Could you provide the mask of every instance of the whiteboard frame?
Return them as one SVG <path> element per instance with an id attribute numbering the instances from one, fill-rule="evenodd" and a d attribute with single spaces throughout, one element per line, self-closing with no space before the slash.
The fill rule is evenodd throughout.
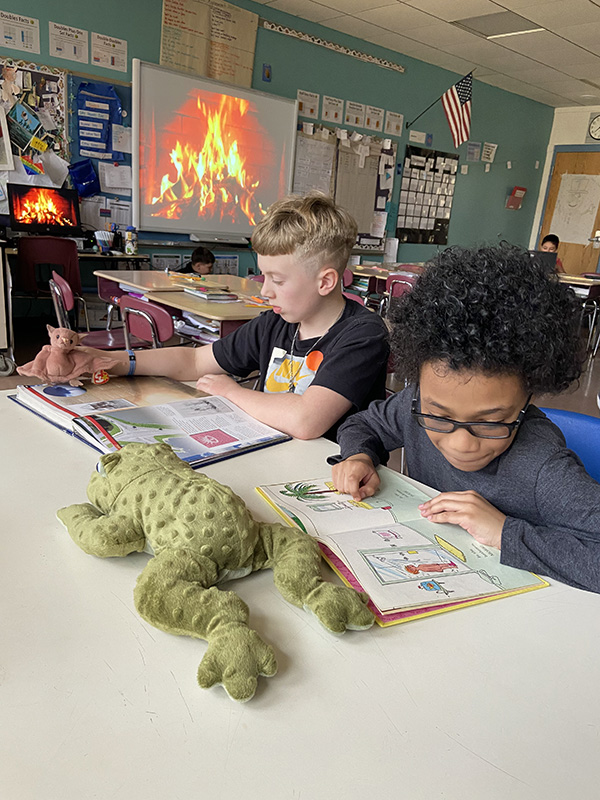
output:
<path id="1" fill-rule="evenodd" d="M 234 96 L 250 94 L 270 100 L 274 99 L 285 102 L 294 107 L 293 122 L 289 130 L 290 155 L 287 173 L 285 177 L 286 194 L 291 193 L 296 152 L 296 137 L 298 114 L 298 100 L 237 86 L 197 75 L 192 75 L 133 58 L 132 63 L 132 210 L 134 227 L 140 229 L 140 134 L 141 102 L 141 78 L 142 68 L 148 68 L 171 74 L 178 77 L 196 78 L 204 84 L 214 88 L 214 92 Z M 202 241 L 220 243 L 247 241 L 250 236 L 236 233 L 230 235 L 208 231 L 193 231 Z M 175 234 L 172 227 L 158 225 L 143 230 Z M 186 230 L 178 233 L 188 233 Z"/>

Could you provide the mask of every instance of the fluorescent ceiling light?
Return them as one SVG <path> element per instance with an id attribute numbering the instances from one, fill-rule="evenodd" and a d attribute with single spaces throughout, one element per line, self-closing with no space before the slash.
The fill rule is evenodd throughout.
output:
<path id="1" fill-rule="evenodd" d="M 486 36 L 485 38 L 489 40 L 494 39 L 533 33 L 537 32 L 541 32 L 545 30 L 544 28 L 532 28 L 534 29 L 523 30 Z"/>

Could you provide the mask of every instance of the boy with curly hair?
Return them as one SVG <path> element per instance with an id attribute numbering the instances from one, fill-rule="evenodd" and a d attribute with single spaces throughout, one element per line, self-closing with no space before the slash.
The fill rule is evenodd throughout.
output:
<path id="1" fill-rule="evenodd" d="M 310 439 L 325 435 L 334 438 L 338 423 L 354 411 L 366 408 L 373 399 L 384 397 L 389 346 L 387 330 L 381 318 L 356 302 L 347 302 L 342 292 L 342 275 L 358 233 L 354 219 L 325 195 L 316 192 L 302 197 L 289 197 L 273 204 L 253 231 L 252 242 L 264 280 L 261 293 L 273 308 L 213 344 L 197 348 L 180 347 L 111 353 L 119 363 L 110 371 L 122 375 L 162 375 L 184 381 L 197 380 L 197 388 L 210 394 L 224 396 L 257 419 L 297 438 Z M 242 386 L 229 376 L 246 377 L 256 371 L 260 372 L 259 392 Z"/>
<path id="2" fill-rule="evenodd" d="M 386 462 L 389 451 L 404 446 L 409 476 L 438 490 L 440 494 L 420 507 L 422 516 L 433 522 L 457 523 L 481 543 L 501 549 L 501 563 L 539 573 L 580 588 L 600 592 L 600 485 L 589 476 L 574 453 L 566 449 L 563 433 L 531 402 L 532 394 L 561 392 L 580 376 L 583 357 L 579 336 L 579 309 L 571 291 L 544 273 L 544 269 L 516 247 L 507 245 L 470 250 L 449 248 L 437 257 L 410 293 L 398 301 L 393 319 L 392 350 L 411 384 L 405 390 L 354 415 L 338 431 L 341 454 L 332 458 L 334 486 L 358 500 L 374 495 L 379 485 L 376 465 Z"/>

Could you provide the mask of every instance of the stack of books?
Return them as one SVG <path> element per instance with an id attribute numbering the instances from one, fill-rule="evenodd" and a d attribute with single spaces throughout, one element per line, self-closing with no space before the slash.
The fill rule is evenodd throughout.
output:
<path id="1" fill-rule="evenodd" d="M 185 287 L 184 291 L 207 301 L 214 302 L 231 302 L 239 300 L 237 294 L 230 292 L 228 287 L 224 286 L 203 284 L 191 287 Z"/>

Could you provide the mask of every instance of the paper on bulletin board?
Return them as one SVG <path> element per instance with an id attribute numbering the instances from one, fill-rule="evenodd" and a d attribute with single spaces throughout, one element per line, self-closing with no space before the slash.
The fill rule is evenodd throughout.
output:
<path id="1" fill-rule="evenodd" d="M 321 191 L 328 195 L 332 195 L 336 147 L 336 140 L 333 136 L 329 142 L 320 138 L 313 137 L 298 133 L 296 147 L 293 186 L 293 193 L 302 195 L 314 190 Z"/>
<path id="2" fill-rule="evenodd" d="M 235 255 L 226 255 L 216 254 L 213 269 L 214 274 L 220 274 L 239 275 L 239 256 Z"/>
<path id="3" fill-rule="evenodd" d="M 98 33 L 92 32 L 91 37 L 91 63 L 105 68 L 123 72 L 127 72 L 127 41 L 122 39 Z"/>
<path id="4" fill-rule="evenodd" d="M 364 166 L 360 167 L 361 156 L 351 150 L 339 150 L 338 155 L 335 196 L 336 202 L 348 211 L 356 219 L 359 233 L 366 234 L 370 232 L 372 221 L 379 173 L 378 168 L 380 154 L 370 155 L 364 159 Z"/>
<path id="5" fill-rule="evenodd" d="M 132 129 L 118 124 L 112 124 L 112 144 L 114 150 L 123 153 L 132 153 Z"/>
<path id="6" fill-rule="evenodd" d="M 343 120 L 343 112 L 344 100 L 324 95 L 322 101 L 322 109 L 321 116 L 323 120 L 339 123 Z"/>
<path id="7" fill-rule="evenodd" d="M 176 271 L 182 266 L 182 258 L 181 254 L 170 255 L 158 254 L 151 254 L 151 268 L 155 270 L 170 271 Z"/>
<path id="8" fill-rule="evenodd" d="M 118 194 L 130 196 L 132 189 L 132 173 L 131 166 L 127 165 L 123 165 L 117 166 L 111 163 L 98 163 L 98 169 L 101 191 L 110 194 Z"/>
<path id="9" fill-rule="evenodd" d="M 220 0 L 163 0 L 160 57 L 160 64 L 188 73 L 202 75 L 249 88 L 251 87 L 258 20 L 258 15 Z"/>
<path id="10" fill-rule="evenodd" d="M 402 135 L 404 120 L 403 114 L 390 111 L 386 111 L 384 131 L 385 134 L 399 137 Z"/>
<path id="11" fill-rule="evenodd" d="M 594 224 L 597 211 L 600 201 L 600 176 L 584 174 L 563 174 L 552 219 L 550 230 L 563 242 L 584 245 L 588 245 L 588 239 L 594 235 Z"/>
<path id="12" fill-rule="evenodd" d="M 3 11 L 0 14 L 0 47 L 14 49 L 39 54 L 40 50 L 39 25 L 39 19 L 26 17 L 20 14 Z"/>
<path id="13" fill-rule="evenodd" d="M 49 22 L 49 48 L 51 56 L 77 62 L 87 64 L 89 59 L 88 56 L 88 31 L 83 29 L 76 28 L 72 26 L 53 22 Z"/>
<path id="14" fill-rule="evenodd" d="M 383 130 L 384 114 L 384 109 L 367 105 L 365 113 L 365 127 L 370 130 L 381 132 Z"/>
<path id="15" fill-rule="evenodd" d="M 352 101 L 347 100 L 346 103 L 346 108 L 344 120 L 345 124 L 357 127 L 365 127 L 365 112 L 366 110 L 365 105 Z"/>
<path id="16" fill-rule="evenodd" d="M 299 116 L 305 117 L 313 119 L 317 119 L 319 115 L 319 104 L 320 94 L 304 90 L 298 89 L 297 92 L 298 112 Z"/>

